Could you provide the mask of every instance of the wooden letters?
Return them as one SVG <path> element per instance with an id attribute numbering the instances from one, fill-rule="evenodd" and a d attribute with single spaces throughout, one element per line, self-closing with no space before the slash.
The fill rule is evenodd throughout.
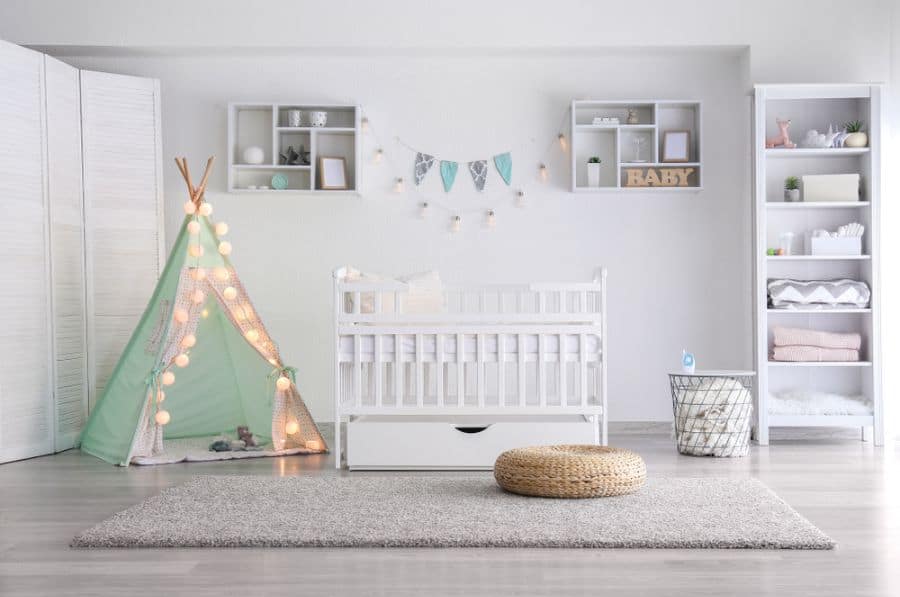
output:
<path id="1" fill-rule="evenodd" d="M 696 170 L 693 168 L 630 168 L 625 170 L 626 174 L 626 187 L 683 187 L 690 186 L 688 182 L 689 176 Z"/>

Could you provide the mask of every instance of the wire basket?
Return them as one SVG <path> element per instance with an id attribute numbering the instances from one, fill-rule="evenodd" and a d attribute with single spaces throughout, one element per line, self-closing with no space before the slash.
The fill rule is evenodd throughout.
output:
<path id="1" fill-rule="evenodd" d="M 683 454 L 697 456 L 738 457 L 748 455 L 753 402 L 752 387 L 754 377 L 752 373 L 673 374 L 669 375 L 673 402 L 675 439 L 678 451 Z"/>

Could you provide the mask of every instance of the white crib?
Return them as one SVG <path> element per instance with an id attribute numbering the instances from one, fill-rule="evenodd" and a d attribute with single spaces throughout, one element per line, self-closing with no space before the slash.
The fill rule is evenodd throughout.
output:
<path id="1" fill-rule="evenodd" d="M 349 468 L 490 468 L 499 452 L 514 446 L 539 443 L 607 443 L 606 310 L 606 269 L 599 269 L 593 283 L 552 283 L 486 286 L 473 288 L 444 288 L 440 308 L 431 313 L 406 307 L 415 297 L 407 284 L 395 281 L 348 281 L 346 268 L 335 270 L 334 295 L 335 325 L 335 466 L 342 467 L 341 421 L 347 420 L 347 461 Z"/>

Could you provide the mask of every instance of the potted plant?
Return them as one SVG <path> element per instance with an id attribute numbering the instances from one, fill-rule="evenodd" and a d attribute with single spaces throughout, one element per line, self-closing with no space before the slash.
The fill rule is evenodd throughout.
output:
<path id="1" fill-rule="evenodd" d="M 846 122 L 844 125 L 845 130 L 848 134 L 844 141 L 844 147 L 857 148 L 862 148 L 867 146 L 868 141 L 867 134 L 862 131 L 863 123 L 858 120 Z"/>
<path id="2" fill-rule="evenodd" d="M 789 202 L 796 202 L 800 201 L 800 182 L 798 177 L 794 176 L 790 176 L 785 179 L 784 194 L 784 201 Z"/>
<path id="3" fill-rule="evenodd" d="M 600 187 L 600 175 L 601 159 L 597 156 L 591 156 L 587 162 L 587 171 L 588 187 Z"/>

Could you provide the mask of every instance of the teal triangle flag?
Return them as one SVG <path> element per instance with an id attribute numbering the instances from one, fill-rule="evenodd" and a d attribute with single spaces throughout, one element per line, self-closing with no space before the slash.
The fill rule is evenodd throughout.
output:
<path id="1" fill-rule="evenodd" d="M 496 155 L 493 157 L 494 165 L 506 184 L 510 185 L 511 180 L 512 162 L 511 154 L 507 152 L 505 153 Z"/>
<path id="2" fill-rule="evenodd" d="M 440 172 L 445 192 L 449 192 L 451 189 L 454 183 L 458 168 L 458 163 L 450 161 L 441 161 L 440 166 Z"/>

